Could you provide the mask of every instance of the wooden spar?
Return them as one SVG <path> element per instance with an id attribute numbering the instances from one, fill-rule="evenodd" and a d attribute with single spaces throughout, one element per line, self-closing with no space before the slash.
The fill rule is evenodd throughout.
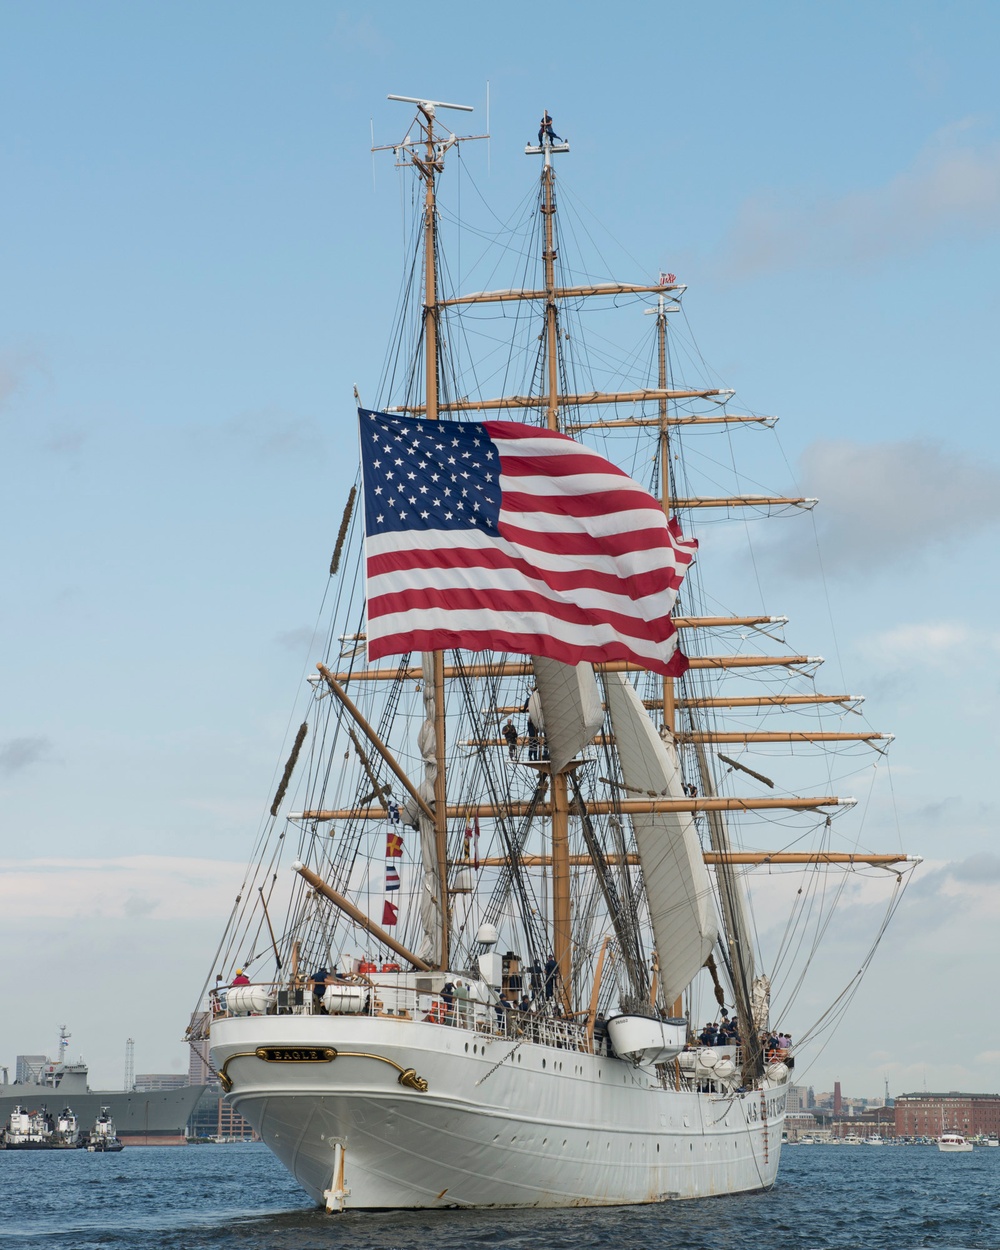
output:
<path id="1" fill-rule="evenodd" d="M 857 800 L 828 796 L 803 797 L 788 796 L 783 798 L 761 797 L 699 797 L 626 799 L 614 803 L 602 800 L 587 800 L 587 812 L 592 815 L 650 813 L 672 811 L 705 812 L 710 811 L 811 810 L 834 806 L 853 806 Z M 531 815 L 551 817 L 551 805 L 544 803 L 506 801 L 500 809 L 490 804 L 448 805 L 447 818 L 477 817 L 487 819 L 501 814 L 506 817 L 521 817 Z M 327 821 L 355 819 L 384 819 L 382 807 L 333 809 L 311 809 L 289 814 L 289 819 Z"/>
<path id="2" fill-rule="evenodd" d="M 417 970 L 430 971 L 432 966 L 411 951 L 380 926 L 373 921 L 345 897 L 331 887 L 320 876 L 296 860 L 291 867 L 314 889 L 325 897 L 379 941 L 412 964 Z"/>
<path id="3" fill-rule="evenodd" d="M 293 988 L 297 988 L 299 981 L 300 939 L 296 938 L 293 942 L 292 947 L 291 976 L 291 981 Z"/>
<path id="4" fill-rule="evenodd" d="M 695 669 L 736 669 L 760 667 L 782 667 L 813 666 L 823 663 L 822 657 L 801 656 L 719 656 L 695 656 L 690 658 L 690 668 Z M 491 664 L 470 664 L 460 669 L 446 666 L 444 677 L 508 677 L 531 676 L 530 659 L 503 661 Z M 398 669 L 375 668 L 335 674 L 336 679 L 343 682 L 396 680 L 400 675 Z M 647 672 L 641 665 L 625 661 L 609 661 L 595 666 L 600 672 Z M 424 681 L 425 675 L 421 666 L 408 667 L 402 675 L 404 679 Z"/>
<path id="5" fill-rule="evenodd" d="M 659 449 L 661 488 L 661 504 L 666 517 L 670 516 L 670 459 L 668 429 L 668 402 L 665 394 L 667 383 L 666 335 L 667 323 L 664 299 L 661 295 L 656 318 L 658 350 L 658 384 L 664 394 L 659 401 Z M 662 701 L 663 725 L 669 734 L 673 734 L 676 722 L 675 691 L 675 680 L 665 675 L 662 682 Z"/>
<path id="6" fill-rule="evenodd" d="M 850 852 L 796 852 L 734 851 L 725 856 L 726 862 L 736 865 L 757 866 L 859 865 L 881 867 L 901 863 L 921 862 L 920 858 L 901 853 L 877 854 Z M 521 855 L 516 862 L 525 868 L 544 868 L 550 866 L 550 857 L 543 855 Z M 480 867 L 506 867 L 510 862 L 508 856 L 480 858 Z M 593 864 L 589 856 L 580 854 L 570 856 L 570 867 L 587 867 Z M 711 866 L 720 863 L 719 853 L 706 850 L 703 854 L 704 863 Z M 621 856 L 610 854 L 606 860 L 611 867 L 621 865 Z M 625 857 L 626 864 L 639 865 L 638 855 L 630 854 Z M 466 861 L 454 861 L 461 865 Z"/>
<path id="7" fill-rule="evenodd" d="M 687 731 L 678 731 L 673 734 L 676 741 L 684 743 L 735 744 L 770 743 L 797 743 L 893 740 L 895 735 L 881 732 L 799 731 L 749 731 L 745 732 Z M 470 738 L 465 740 L 466 746 L 504 746 L 506 741 L 500 738 L 476 739 Z M 615 743 L 612 736 L 599 734 L 592 740 L 594 745 L 607 745 Z"/>
<path id="8" fill-rule="evenodd" d="M 262 885 L 258 887 L 265 919 L 272 943 L 276 959 L 277 970 L 280 972 L 282 964 L 272 925 L 270 919 Z"/>
<path id="9" fill-rule="evenodd" d="M 679 415 L 669 416 L 663 419 L 659 417 L 641 418 L 626 418 L 585 422 L 575 422 L 564 427 L 567 433 L 577 433 L 592 429 L 657 427 L 665 423 L 668 427 L 748 423 L 772 426 L 779 418 L 772 416 L 758 416 L 734 414 L 720 411 L 717 415 Z"/>
<path id="10" fill-rule="evenodd" d="M 819 500 L 805 497 L 792 497 L 747 495 L 743 496 L 709 497 L 697 497 L 679 498 L 674 501 L 675 510 L 699 508 L 764 507 L 789 505 L 811 510 Z"/>
<path id="11" fill-rule="evenodd" d="M 681 616 L 672 617 L 676 628 L 690 629 L 712 627 L 747 627 L 776 624 L 783 625 L 788 624 L 788 616 L 762 615 L 734 616 Z M 340 636 L 340 641 L 363 641 L 367 639 L 367 632 L 361 632 Z"/>
<path id="12" fill-rule="evenodd" d="M 603 941 L 595 971 L 590 1003 L 586 1024 L 588 1039 L 592 1045 L 602 979 L 605 956 L 610 940 L 610 935 L 606 935 Z"/>
<path id="13" fill-rule="evenodd" d="M 647 401 L 651 402 L 661 398 L 672 399 L 706 398 L 729 393 L 716 389 L 682 390 L 660 391 L 657 387 L 625 392 L 593 392 L 557 395 L 557 401 L 560 407 L 575 407 L 600 404 L 633 404 Z M 549 408 L 549 395 L 522 395 L 479 400 L 465 399 L 439 403 L 439 412 L 483 411 Z M 424 410 L 421 405 L 410 405 L 390 410 L 420 415 Z"/>
<path id="14" fill-rule="evenodd" d="M 436 276 L 437 255 L 436 250 L 435 151 L 433 113 L 425 113 L 427 125 L 426 169 L 420 169 L 425 185 L 424 251 L 425 289 L 424 325 L 425 331 L 425 416 L 432 420 L 439 419 L 439 377 L 440 373 Z M 435 771 L 434 787 L 435 809 L 431 816 L 434 824 L 437 877 L 436 889 L 441 911 L 439 967 L 448 967 L 450 915 L 447 874 L 446 762 L 446 740 L 444 684 L 445 668 L 443 651 L 437 650 L 432 653 L 432 680 L 434 695 Z"/>
<path id="15" fill-rule="evenodd" d="M 571 990 L 573 985 L 571 888 L 567 778 L 564 773 L 552 774 L 551 831 L 552 859 L 552 890 L 553 894 L 552 923 L 553 954 L 559 969 L 559 983 L 556 987 L 556 993 L 561 999 L 564 1010 L 572 1010 Z"/>
<path id="16" fill-rule="evenodd" d="M 856 695 L 771 695 L 748 697 L 718 697 L 686 698 L 678 701 L 679 707 L 716 707 L 720 708 L 745 707 L 770 707 L 827 704 L 858 704 L 864 701 L 864 696 Z"/>
<path id="17" fill-rule="evenodd" d="M 322 663 L 318 663 L 317 668 L 331 690 L 361 729 L 365 736 L 379 753 L 409 794 L 429 819 L 434 820 L 434 813 L 419 794 L 366 719 L 344 690 L 337 679 Z"/>
<path id="18" fill-rule="evenodd" d="M 367 754 L 364 750 L 358 737 L 354 730 L 349 727 L 348 732 L 362 767 L 372 788 L 372 793 L 371 797 L 375 797 L 383 807 L 384 811 L 388 811 L 388 801 L 385 795 L 386 789 L 378 781 L 371 767 Z"/>
<path id="19" fill-rule="evenodd" d="M 572 1012 L 576 1005 L 571 998 L 573 983 L 572 909 L 569 858 L 569 807 L 566 775 L 553 773 L 551 777 L 552 919 L 553 956 L 558 967 L 558 981 L 556 989 L 564 1011 Z M 543 253 L 545 292 L 545 330 L 547 385 L 546 424 L 549 430 L 558 431 L 560 406 L 564 401 L 559 394 L 559 336 L 555 268 L 556 251 L 554 230 L 556 207 L 550 145 L 545 145 L 541 179 L 543 195 L 544 242 Z"/>
<path id="20" fill-rule="evenodd" d="M 677 616 L 673 618 L 674 626 L 679 629 L 688 629 L 734 627 L 749 627 L 774 624 L 783 625 L 788 624 L 788 618 L 784 616 L 745 616 L 741 617 L 707 616 L 703 617 Z"/>
<path id="21" fill-rule="evenodd" d="M 443 652 L 437 650 L 433 655 L 435 705 L 434 710 L 436 774 L 434 782 L 435 804 L 434 818 L 437 871 L 436 887 L 441 909 L 441 948 L 439 954 L 439 966 L 446 969 L 449 963 L 450 929 L 450 905 L 447 874 L 447 804 L 446 781 L 446 733 L 444 712 L 445 706 L 445 669 Z"/>
<path id="22" fill-rule="evenodd" d="M 532 300 L 547 300 L 553 297 L 560 299 L 588 296 L 653 293 L 682 289 L 676 284 L 643 285 L 619 283 L 608 283 L 568 287 L 548 287 L 544 290 L 505 290 L 475 293 L 440 301 L 441 307 L 478 303 Z"/>
<path id="23" fill-rule="evenodd" d="M 678 733 L 677 738 L 683 742 L 724 744 L 765 743 L 776 743 L 780 742 L 797 743 L 856 741 L 863 742 L 880 740 L 893 741 L 894 734 L 879 732 L 867 732 L 861 733 L 832 731 L 828 732 L 824 731 L 746 732 L 713 732 Z"/>
<path id="24" fill-rule="evenodd" d="M 715 866 L 719 905 L 723 923 L 719 938 L 723 951 L 728 947 L 728 965 L 741 1037 L 744 1041 L 742 1067 L 744 1085 L 763 1074 L 763 1049 L 754 1027 L 752 995 L 754 979 L 754 953 L 746 911 L 744 891 L 731 859 L 732 849 L 725 814 L 720 810 L 713 810 L 707 816 L 710 845 L 718 857 Z M 717 791 L 705 744 L 697 743 L 694 747 L 702 791 L 715 798 Z"/>

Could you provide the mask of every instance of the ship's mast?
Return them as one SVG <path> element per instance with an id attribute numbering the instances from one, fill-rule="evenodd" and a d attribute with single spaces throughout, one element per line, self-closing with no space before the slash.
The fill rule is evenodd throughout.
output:
<path id="1" fill-rule="evenodd" d="M 572 920 L 567 776 L 563 773 L 553 773 L 551 780 L 552 908 L 552 953 L 558 968 L 559 991 L 565 1010 L 572 1010 L 571 993 L 573 982 Z M 552 157 L 555 152 L 569 152 L 569 145 L 563 142 L 553 143 L 549 135 L 543 134 L 539 147 L 528 146 L 527 152 L 544 156 L 541 180 L 544 233 L 543 261 L 544 267 L 546 368 L 546 425 L 551 430 L 559 430 L 559 330 L 556 274 L 555 217 L 556 212 L 555 179 Z"/>
<path id="2" fill-rule="evenodd" d="M 667 311 L 680 308 L 677 304 L 668 305 L 665 296 L 660 294 L 656 311 L 658 368 L 658 386 L 662 394 L 658 402 L 659 429 L 660 497 L 664 513 L 669 518 L 671 506 L 670 487 L 670 458 L 667 387 L 668 382 L 667 357 Z M 674 677 L 664 676 L 662 686 L 663 732 L 673 740 L 676 728 L 676 694 Z M 669 1007 L 674 1018 L 683 1015 L 683 1003 L 680 997 Z"/>
<path id="3" fill-rule="evenodd" d="M 444 154 L 457 140 L 454 134 L 443 135 L 434 129 L 438 108 L 472 112 L 470 106 L 391 95 L 389 99 L 416 104 L 423 131 L 423 156 L 419 155 L 417 147 L 404 143 L 402 147 L 424 183 L 423 251 L 425 271 L 423 321 L 425 360 L 425 417 L 434 420 L 439 418 L 440 355 L 438 330 L 436 177 L 444 168 Z M 435 743 L 434 818 L 436 873 L 441 919 L 438 964 L 447 969 L 449 961 L 450 908 L 448 891 L 445 690 L 444 652 L 435 650 L 432 654 L 433 716 Z"/>
<path id="4" fill-rule="evenodd" d="M 661 501 L 664 513 L 669 517 L 671 504 L 670 497 L 670 465 L 668 427 L 668 401 L 665 394 L 667 383 L 667 359 L 666 344 L 667 324 L 665 296 L 659 295 L 657 313 L 658 385 L 662 393 L 658 404 L 659 412 L 659 452 L 661 475 Z M 663 677 L 663 724 L 668 733 L 672 735 L 675 729 L 675 687 L 673 677 Z"/>

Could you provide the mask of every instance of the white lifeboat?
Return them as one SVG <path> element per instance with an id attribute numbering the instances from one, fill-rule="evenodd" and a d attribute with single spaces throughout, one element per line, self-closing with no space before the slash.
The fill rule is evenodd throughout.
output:
<path id="1" fill-rule="evenodd" d="M 653 1064 L 666 1062 L 675 1058 L 683 1051 L 687 1033 L 687 1021 L 683 1019 L 661 1019 L 643 1016 L 622 1014 L 607 1019 L 608 1035 L 615 1053 L 638 1064 Z"/>

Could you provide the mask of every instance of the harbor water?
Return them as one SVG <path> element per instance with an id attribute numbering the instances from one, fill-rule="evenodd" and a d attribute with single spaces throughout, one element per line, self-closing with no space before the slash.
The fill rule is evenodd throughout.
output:
<path id="1" fill-rule="evenodd" d="M 117 1156 L 79 1152 L 0 1152 L 3 1200 L 0 1206 L 0 1250 L 231 1250 L 467 1250 L 471 1247 L 510 1247 L 522 1250 L 578 1250 L 582 1247 L 612 1247 L 616 1250 L 716 1250 L 721 1247 L 758 1250 L 1000 1250 L 1000 1150 L 979 1148 L 968 1154 L 944 1155 L 932 1147 L 798 1146 L 784 1149 L 778 1185 L 769 1193 L 645 1207 L 559 1211 L 441 1211 L 430 1213 L 352 1213 L 334 1218 L 317 1211 L 263 1145 L 235 1144 L 127 1149 Z"/>

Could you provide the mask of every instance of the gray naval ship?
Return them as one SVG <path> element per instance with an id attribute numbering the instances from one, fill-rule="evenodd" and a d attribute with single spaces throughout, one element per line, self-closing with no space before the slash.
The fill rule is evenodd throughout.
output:
<path id="1" fill-rule="evenodd" d="M 175 1089 L 140 1091 L 133 1090 L 91 1091 L 88 1084 L 88 1066 L 81 1061 L 69 1064 L 64 1056 L 69 1037 L 64 1028 L 60 1030 L 59 1057 L 55 1060 L 40 1056 L 18 1056 L 15 1081 L 9 1082 L 7 1069 L 3 1068 L 0 1089 L 0 1128 L 7 1123 L 11 1112 L 19 1105 L 29 1112 L 39 1111 L 44 1104 L 53 1114 L 63 1107 L 71 1108 L 83 1130 L 92 1128 L 105 1107 L 115 1123 L 119 1139 L 126 1145 L 183 1144 L 188 1120 L 205 1089 L 206 1085 L 190 1085 Z"/>

